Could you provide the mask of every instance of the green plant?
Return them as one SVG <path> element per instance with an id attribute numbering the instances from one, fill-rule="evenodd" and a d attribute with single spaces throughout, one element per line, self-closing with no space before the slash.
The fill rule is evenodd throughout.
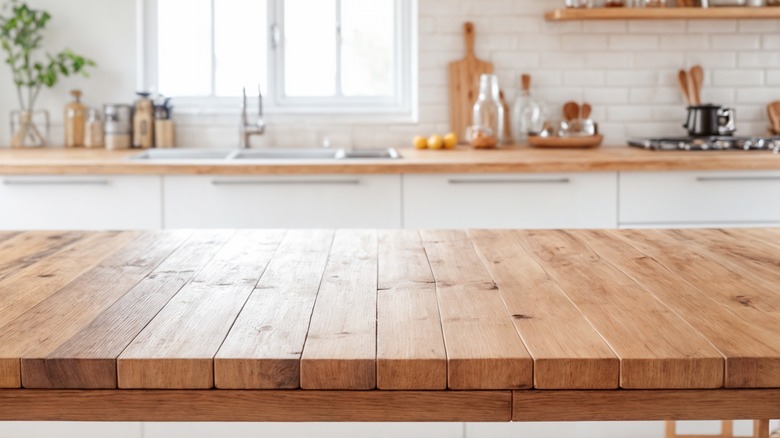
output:
<path id="1" fill-rule="evenodd" d="M 77 74 L 88 76 L 87 68 L 96 66 L 94 61 L 79 55 L 68 49 L 54 55 L 46 53 L 44 62 L 35 58 L 40 51 L 45 27 L 52 17 L 48 12 L 31 8 L 25 3 L 20 3 L 16 0 L 12 0 L 3 6 L 3 11 L 0 15 L 0 44 L 7 57 L 6 62 L 12 70 L 13 80 L 16 87 L 20 106 L 23 111 L 33 111 L 36 100 L 43 87 L 51 88 L 57 84 L 61 76 L 66 77 Z M 6 17 L 5 13 L 10 9 L 11 14 Z"/>

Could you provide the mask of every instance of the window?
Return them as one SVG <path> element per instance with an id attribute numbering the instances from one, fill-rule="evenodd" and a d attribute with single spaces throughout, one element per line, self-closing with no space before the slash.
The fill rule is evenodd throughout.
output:
<path id="1" fill-rule="evenodd" d="M 265 107 L 272 113 L 385 113 L 408 114 L 412 113 L 413 23 L 413 0 L 137 0 L 142 2 L 144 20 L 143 87 L 177 99 L 177 106 L 204 109 L 233 108 L 244 86 L 252 96 L 258 84 L 263 94 Z"/>

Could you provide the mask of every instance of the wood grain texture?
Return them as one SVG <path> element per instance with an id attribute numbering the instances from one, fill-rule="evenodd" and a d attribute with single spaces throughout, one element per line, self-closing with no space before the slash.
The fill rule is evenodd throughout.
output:
<path id="1" fill-rule="evenodd" d="M 721 388 L 724 383 L 724 359 L 718 351 L 686 322 L 630 278 L 591 250 L 586 241 L 576 238 L 573 234 L 561 231 L 548 232 L 518 232 L 517 236 L 598 331 L 621 360 L 621 389 L 662 389 Z"/>
<path id="2" fill-rule="evenodd" d="M 25 387 L 43 389 L 112 389 L 117 387 L 116 359 L 140 332 L 177 292 L 198 273 L 225 243 L 232 233 L 223 231 L 197 233 L 125 295 L 83 329 L 43 359 L 25 361 L 24 377 Z"/>
<path id="3" fill-rule="evenodd" d="M 108 421 L 267 422 L 463 422 L 480 422 L 484 421 L 505 422 L 511 420 L 511 391 L 468 392 L 442 391 L 409 392 L 399 391 L 306 391 L 296 390 L 278 391 L 202 390 L 179 391 L 161 390 L 94 390 L 84 391 L 62 390 L 9 390 L 0 392 L 0 421 Z"/>
<path id="4" fill-rule="evenodd" d="M 780 19 L 780 11 L 770 7 L 753 8 L 737 7 L 718 7 L 712 8 L 678 7 L 676 8 L 645 8 L 641 9 L 627 8 L 557 9 L 544 14 L 547 21 L 588 20 L 636 20 L 659 19 L 667 20 L 673 19 Z"/>
<path id="5" fill-rule="evenodd" d="M 109 253 L 113 253 L 86 272 L 37 304 L 15 320 L 0 329 L 0 362 L 10 362 L 3 369 L 15 366 L 19 376 L 23 376 L 24 360 L 43 358 L 67 340 L 116 301 L 153 269 L 183 241 L 179 232 L 166 233 L 146 233 L 128 243 L 126 239 L 132 239 L 137 233 L 115 235 L 126 245 L 116 248 L 117 242 L 109 243 Z M 84 261 L 79 251 L 67 257 L 56 257 L 57 261 L 69 260 Z M 89 248 L 81 252 L 92 252 Z"/>
<path id="6" fill-rule="evenodd" d="M 0 281 L 37 262 L 55 253 L 63 248 L 84 237 L 84 233 L 72 232 L 53 232 L 4 233 L 0 234 Z"/>
<path id="7" fill-rule="evenodd" d="M 290 231 L 237 319 L 215 358 L 215 386 L 222 389 L 294 389 L 300 387 L 300 361 L 313 310 L 334 237 L 334 231 Z"/>
<path id="8" fill-rule="evenodd" d="M 300 364 L 300 383 L 302 389 L 330 389 L 368 390 L 376 388 L 376 345 L 377 243 L 377 231 L 340 231 L 336 234 L 312 316 L 309 329 Z"/>
<path id="9" fill-rule="evenodd" d="M 729 281 L 724 276 L 724 268 L 712 260 L 713 255 L 707 255 L 691 242 L 681 245 L 681 235 L 671 230 L 660 235 L 637 235 L 631 240 L 619 238 L 626 233 L 588 231 L 571 233 L 587 240 L 591 248 L 624 272 L 672 309 L 707 338 L 726 359 L 725 382 L 726 387 L 777 387 L 780 383 L 780 366 L 777 359 L 780 355 L 780 341 L 776 328 L 780 322 L 776 313 L 741 304 L 733 295 L 740 295 L 735 288 L 741 283 L 737 280 Z M 705 283 L 702 276 L 697 286 L 688 281 L 689 276 L 681 272 L 674 273 L 668 269 L 677 266 L 694 266 L 708 278 Z M 734 249 L 739 248 L 738 242 L 732 242 L 719 236 L 718 241 Z M 705 234 L 697 232 L 695 237 L 703 239 Z M 666 235 L 680 237 L 666 239 Z"/>
<path id="10" fill-rule="evenodd" d="M 379 244 L 377 322 L 377 388 L 387 390 L 442 390 L 447 388 L 447 360 L 443 337 L 435 281 L 419 233 L 415 231 L 406 230 L 402 231 L 381 231 L 379 237 Z"/>
<path id="11" fill-rule="evenodd" d="M 534 387 L 538 389 L 615 389 L 619 387 L 620 361 L 601 336 L 544 270 L 528 253 L 517 238 L 516 233 L 508 231 L 471 231 L 470 235 L 485 265 L 499 288 L 500 293 L 519 333 L 534 360 Z"/>
<path id="12" fill-rule="evenodd" d="M 628 390 L 604 391 L 515 391 L 513 398 L 513 421 L 557 422 L 562 421 L 649 421 L 672 420 L 721 420 L 726 417 L 735 420 L 751 420 L 757 418 L 778 418 L 780 414 L 780 390 L 734 390 L 722 389 L 720 390 Z"/>
<path id="13" fill-rule="evenodd" d="M 464 24 L 464 35 L 466 50 L 465 59 L 450 63 L 448 67 L 450 100 L 450 130 L 458 135 L 459 139 L 466 139 L 466 129 L 473 125 L 473 107 L 478 98 L 480 89 L 480 75 L 485 74 L 492 74 L 494 70 L 493 64 L 477 58 L 475 52 L 476 29 L 473 23 L 468 22 Z"/>
<path id="14" fill-rule="evenodd" d="M 117 371 L 118 387 L 126 389 L 208 389 L 214 386 L 214 368 L 213 359 L 245 303 L 277 249 L 284 235 L 283 231 L 238 231 L 216 256 L 195 278 L 176 295 L 128 346 L 117 359 Z"/>
<path id="15" fill-rule="evenodd" d="M 168 161 L 146 162 L 126 160 L 138 151 L 116 151 L 77 149 L 0 150 L 0 175 L 181 175 L 293 175 L 372 174 L 512 173 L 597 172 L 613 171 L 780 170 L 780 156 L 770 152 L 714 151 L 706 153 L 678 151 L 657 152 L 625 147 L 606 147 L 590 150 L 572 150 L 560 151 L 542 150 L 519 146 L 509 146 L 498 150 L 480 151 L 465 147 L 450 151 L 440 151 L 401 149 L 403 160 L 358 160 L 347 162 L 341 160 L 317 161 L 276 160 L 226 163 L 222 161 L 187 161 L 172 163 Z"/>
<path id="16" fill-rule="evenodd" d="M 14 272 L 0 282 L 0 297 L 3 301 L 3 312 L 0 312 L 0 327 L 5 326 L 64 287 L 139 235 L 135 233 L 101 232 L 84 238 L 51 253 L 49 257 Z M 8 250 L 23 253 L 24 248 Z"/>
<path id="17" fill-rule="evenodd" d="M 498 287 L 487 272 L 466 233 L 462 231 L 422 231 L 422 237 L 436 283 L 448 363 L 448 388 L 458 390 L 529 388 L 533 386 L 533 362 L 514 327 L 512 318 L 503 303 Z"/>

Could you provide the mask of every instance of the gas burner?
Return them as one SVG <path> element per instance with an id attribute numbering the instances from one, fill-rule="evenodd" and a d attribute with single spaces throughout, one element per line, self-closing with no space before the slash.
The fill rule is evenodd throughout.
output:
<path id="1" fill-rule="evenodd" d="M 780 137 L 707 137 L 701 138 L 681 137 L 673 138 L 644 139 L 629 140 L 629 146 L 643 148 L 651 150 L 670 151 L 721 151 L 732 150 L 755 151 L 771 151 L 780 154 Z"/>

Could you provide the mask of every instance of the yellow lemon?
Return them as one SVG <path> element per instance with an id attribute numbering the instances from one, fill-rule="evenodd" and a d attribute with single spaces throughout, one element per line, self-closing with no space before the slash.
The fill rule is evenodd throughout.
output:
<path id="1" fill-rule="evenodd" d="M 458 137 L 457 135 L 453 133 L 448 133 L 444 138 L 444 147 L 447 149 L 454 149 L 457 145 L 459 141 Z"/>
<path id="2" fill-rule="evenodd" d="M 428 146 L 428 140 L 424 137 L 420 136 L 416 136 L 413 140 L 413 144 L 416 149 L 426 149 Z"/>
<path id="3" fill-rule="evenodd" d="M 444 146 L 444 140 L 441 136 L 437 135 L 434 135 L 429 138 L 427 144 L 428 142 L 428 148 L 434 150 L 439 150 L 443 148 Z"/>

